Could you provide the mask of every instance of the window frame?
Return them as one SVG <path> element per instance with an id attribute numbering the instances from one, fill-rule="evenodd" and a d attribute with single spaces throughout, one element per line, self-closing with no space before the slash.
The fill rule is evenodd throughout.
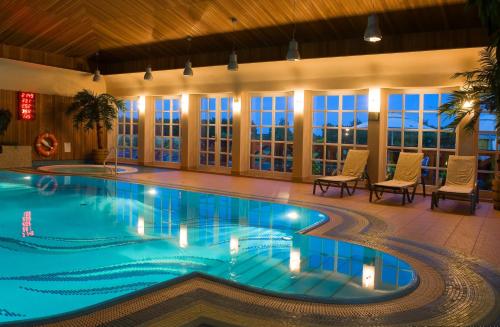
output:
<path id="1" fill-rule="evenodd" d="M 249 147 L 248 151 L 249 159 L 249 171 L 255 173 L 267 175 L 274 175 L 286 177 L 291 177 L 293 170 L 293 158 L 295 131 L 294 91 L 288 91 L 286 92 L 253 92 L 249 94 L 249 122 L 248 126 L 249 130 Z M 285 110 L 276 110 L 276 98 L 285 97 Z M 285 120 L 284 125 L 276 125 L 276 112 L 284 114 Z M 264 98 L 268 98 L 272 97 L 272 106 L 271 110 L 264 110 L 263 106 L 264 102 Z M 271 125 L 263 124 L 263 113 L 271 113 Z M 284 140 L 276 140 L 276 129 L 281 128 L 284 130 Z M 268 140 L 264 140 L 262 130 L 268 127 L 271 131 L 271 138 Z M 252 154 L 252 144 L 259 142 L 260 155 L 256 155 Z M 260 109 L 256 111 L 253 107 L 253 99 L 260 96 Z M 270 155 L 265 155 L 261 154 L 265 143 L 270 143 Z M 275 164 L 276 160 L 283 160 L 283 171 L 275 170 Z M 253 125 L 252 114 L 260 112 L 259 124 Z M 276 144 L 283 144 L 283 156 L 276 155 Z M 269 160 L 271 165 L 269 170 L 263 170 L 262 165 L 263 159 Z M 253 128 L 260 128 L 259 140 L 253 139 Z M 258 159 L 259 169 L 252 168 L 252 161 Z M 290 169 L 287 171 L 287 164 L 290 164 Z M 291 156 L 287 156 L 290 151 L 291 148 Z M 290 134 L 292 137 L 291 141 L 289 138 Z M 291 134 L 288 133 L 291 128 Z"/>
<path id="2" fill-rule="evenodd" d="M 452 93 L 454 89 L 450 88 L 409 88 L 407 89 L 386 89 L 385 100 L 385 105 L 386 117 L 385 150 L 385 168 L 386 176 L 392 175 L 390 168 L 395 169 L 397 158 L 400 154 L 396 154 L 394 163 L 389 163 L 389 151 L 407 152 L 420 153 L 424 153 L 424 159 L 426 153 L 435 152 L 435 163 L 431 166 L 422 166 L 422 170 L 431 172 L 434 179 L 434 184 L 426 180 L 426 185 L 435 186 L 439 186 L 446 174 L 447 164 L 447 156 L 457 154 L 459 141 L 456 133 L 451 129 L 441 128 L 442 120 L 438 109 L 434 109 L 424 110 L 425 95 L 438 95 L 438 108 L 443 102 L 443 95 Z M 446 133 L 455 134 L 454 149 L 441 147 L 441 135 Z M 390 95 L 398 94 L 402 95 L 402 106 L 401 110 L 390 110 L 389 105 L 389 101 Z M 424 114 L 437 114 L 437 128 L 428 129 L 424 128 Z M 418 111 L 417 109 L 406 110 L 406 95 L 418 95 L 419 103 Z M 432 132 L 436 133 L 436 147 L 424 147 L 423 138 L 425 132 Z M 405 127 L 406 113 L 413 114 L 418 113 L 418 128 L 411 128 Z M 401 113 L 401 128 L 390 128 L 389 124 L 390 112 Z M 405 146 L 405 132 L 417 132 L 417 146 Z M 400 131 L 400 145 L 389 145 L 389 132 L 395 132 Z M 444 155 L 446 159 L 441 166 L 441 156 Z"/>
<path id="3" fill-rule="evenodd" d="M 323 176 L 332 174 L 342 166 L 349 149 L 368 149 L 368 126 L 369 122 L 368 113 L 368 89 L 357 89 L 359 90 L 325 91 L 313 91 L 311 98 L 311 148 L 309 154 L 309 159 L 311 163 L 311 176 Z M 343 113 L 351 113 L 352 111 L 355 122 L 353 127 L 343 126 Z M 344 109 L 344 97 L 354 96 L 354 110 Z M 338 106 L 337 110 L 328 110 L 328 97 L 338 97 Z M 337 112 L 337 126 L 328 127 L 328 113 Z M 315 98 L 322 95 L 325 99 L 325 105 L 324 109 L 315 109 Z M 366 127 L 359 127 L 357 123 L 358 113 L 366 113 Z M 323 126 L 315 125 L 314 120 L 315 113 L 321 113 L 322 111 L 324 122 Z M 366 96 L 367 104 L 366 109 L 359 109 L 358 102 L 358 96 Z M 322 128 L 323 138 L 323 142 L 315 142 L 314 130 Z M 335 143 L 328 142 L 328 130 L 336 130 L 337 142 Z M 366 144 L 358 144 L 358 131 L 362 131 L 366 133 Z M 343 143 L 343 138 L 345 131 L 352 132 L 352 143 Z M 331 147 L 335 147 L 334 159 L 327 159 L 327 150 Z M 315 147 L 322 147 L 322 157 L 314 159 Z M 314 174 L 315 167 L 320 162 L 322 174 Z M 332 171 L 328 171 L 327 166 L 332 164 Z"/>

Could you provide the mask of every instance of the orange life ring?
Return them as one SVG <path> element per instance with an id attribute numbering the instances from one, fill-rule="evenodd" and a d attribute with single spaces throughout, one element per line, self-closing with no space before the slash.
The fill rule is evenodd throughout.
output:
<path id="1" fill-rule="evenodd" d="M 38 154 L 44 157 L 49 157 L 53 155 L 54 155 L 57 150 L 58 144 L 58 142 L 56 138 L 53 134 L 49 133 L 42 133 L 37 137 L 36 142 L 36 150 Z"/>

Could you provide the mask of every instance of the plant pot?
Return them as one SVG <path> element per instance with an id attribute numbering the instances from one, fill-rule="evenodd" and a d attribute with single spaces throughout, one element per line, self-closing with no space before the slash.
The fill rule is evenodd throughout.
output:
<path id="1" fill-rule="evenodd" d="M 103 164 L 107 157 L 109 153 L 110 152 L 106 149 L 96 149 L 98 150 L 94 150 L 92 154 L 93 155 L 93 159 L 96 164 Z"/>
<path id="2" fill-rule="evenodd" d="M 494 209 L 499 210 L 500 210 L 500 176 L 495 176 L 495 177 L 492 183 L 492 197 L 493 201 Z"/>

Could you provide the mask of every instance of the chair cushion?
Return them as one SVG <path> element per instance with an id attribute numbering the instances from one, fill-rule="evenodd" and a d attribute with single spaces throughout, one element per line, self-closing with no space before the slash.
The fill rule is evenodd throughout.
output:
<path id="1" fill-rule="evenodd" d="M 438 191 L 442 192 L 451 193 L 470 194 L 474 191 L 474 188 L 469 186 L 450 185 L 446 185 L 439 188 Z"/>
<path id="2" fill-rule="evenodd" d="M 335 176 L 328 176 L 317 178 L 316 180 L 328 182 L 345 182 L 354 181 L 358 180 L 358 177 L 348 176 L 341 175 L 337 175 Z"/>
<path id="3" fill-rule="evenodd" d="M 393 178 L 394 180 L 411 182 L 412 184 L 418 181 L 421 175 L 421 166 L 423 157 L 423 153 L 417 153 L 401 152 L 398 159 L 395 172 Z"/>
<path id="4" fill-rule="evenodd" d="M 400 188 L 409 187 L 415 185 L 415 182 L 404 181 L 398 180 L 392 179 L 394 180 L 382 181 L 384 182 L 375 183 L 374 185 L 378 186 L 387 187 L 391 187 Z"/>
<path id="5" fill-rule="evenodd" d="M 356 177 L 358 178 L 362 176 L 366 166 L 369 154 L 369 150 L 358 150 L 353 149 L 349 150 L 345 161 L 343 167 L 341 175 L 346 176 Z"/>

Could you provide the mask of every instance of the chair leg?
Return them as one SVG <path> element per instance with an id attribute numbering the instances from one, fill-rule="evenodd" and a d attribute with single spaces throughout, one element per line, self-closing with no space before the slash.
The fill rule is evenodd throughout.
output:
<path id="1" fill-rule="evenodd" d="M 402 205 L 404 206 L 406 203 L 406 198 L 407 194 L 406 196 L 407 191 L 408 190 L 404 189 L 402 191 L 403 198 L 402 196 Z"/>
<path id="2" fill-rule="evenodd" d="M 431 195 L 431 210 L 433 210 L 435 206 L 435 195 L 434 191 Z"/>
<path id="3" fill-rule="evenodd" d="M 369 202 L 372 202 L 373 189 L 371 187 L 370 190 Z"/>
<path id="4" fill-rule="evenodd" d="M 344 190 L 345 183 L 342 183 L 341 186 L 340 194 L 340 198 L 343 198 Z"/>
<path id="5" fill-rule="evenodd" d="M 347 183 L 346 184 L 346 190 L 348 195 L 350 196 L 354 194 L 356 190 L 357 186 L 358 180 L 356 180 L 354 185 L 351 192 L 351 189 L 350 191 Z"/>
<path id="6" fill-rule="evenodd" d="M 313 195 L 317 194 L 316 193 L 317 181 L 314 181 L 313 191 Z"/>

